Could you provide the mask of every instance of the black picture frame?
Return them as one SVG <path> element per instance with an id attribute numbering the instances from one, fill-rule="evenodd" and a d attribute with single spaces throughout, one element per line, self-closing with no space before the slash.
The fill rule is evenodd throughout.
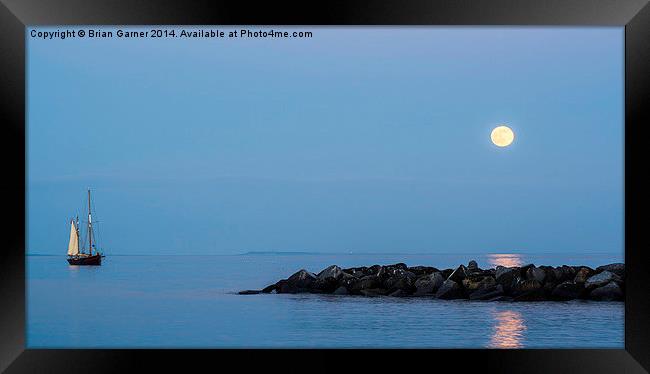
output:
<path id="1" fill-rule="evenodd" d="M 642 160 L 644 151 L 644 128 L 649 122 L 647 106 L 650 102 L 650 7 L 647 0 L 458 0 L 431 1 L 415 0 L 396 2 L 385 0 L 364 1 L 354 0 L 288 2 L 206 1 L 187 2 L 167 0 L 150 1 L 136 0 L 103 1 L 93 0 L 0 0 L 0 77 L 2 138 L 4 215 L 7 222 L 4 226 L 9 243 L 0 250 L 0 336 L 1 342 L 0 369 L 9 373 L 28 372 L 114 372 L 150 369 L 155 366 L 186 371 L 205 365 L 208 370 L 225 369 L 224 363 L 234 364 L 238 369 L 257 364 L 285 367 L 295 366 L 295 358 L 308 358 L 305 370 L 327 368 L 325 364 L 344 365 L 338 360 L 346 356 L 352 360 L 345 364 L 346 369 L 367 371 L 382 367 L 388 362 L 401 366 L 419 364 L 442 371 L 445 365 L 457 366 L 461 371 L 485 371 L 540 373 L 563 372 L 579 373 L 586 372 L 642 373 L 650 370 L 650 282 L 648 257 L 644 252 L 648 247 L 642 219 L 647 207 L 647 167 Z M 625 349 L 415 350 L 381 352 L 374 350 L 350 350 L 342 352 L 327 350 L 264 350 L 253 352 L 241 350 L 65 350 L 25 349 L 25 236 L 16 233 L 25 233 L 26 184 L 25 97 L 25 27 L 41 25 L 92 25 L 188 24 L 213 25 L 506 25 L 625 26 L 625 258 L 626 266 Z"/>

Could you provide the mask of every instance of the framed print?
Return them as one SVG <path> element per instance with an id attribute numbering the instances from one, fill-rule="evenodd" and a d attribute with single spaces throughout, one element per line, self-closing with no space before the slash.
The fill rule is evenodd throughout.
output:
<path id="1" fill-rule="evenodd" d="M 160 366 L 182 370 L 219 361 L 242 365 L 274 361 L 281 368 L 296 354 L 323 363 L 340 354 L 377 367 L 390 355 L 404 356 L 410 362 L 476 363 L 472 370 L 508 372 L 648 372 L 648 267 L 642 221 L 646 186 L 641 143 L 647 115 L 650 8 L 645 1 L 410 1 L 399 5 L 384 1 L 316 3 L 144 2 L 4 1 L 0 7 L 5 137 L 8 248 L 2 253 L 3 345 L 0 367 L 8 372 L 120 372 Z"/>

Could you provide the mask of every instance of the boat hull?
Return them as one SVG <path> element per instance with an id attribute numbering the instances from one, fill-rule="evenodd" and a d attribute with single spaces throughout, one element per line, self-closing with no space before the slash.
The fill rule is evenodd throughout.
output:
<path id="1" fill-rule="evenodd" d="M 68 257 L 67 261 L 71 265 L 86 265 L 97 266 L 101 265 L 101 260 L 102 256 L 98 254 L 97 255 L 87 256 L 80 256 Z"/>

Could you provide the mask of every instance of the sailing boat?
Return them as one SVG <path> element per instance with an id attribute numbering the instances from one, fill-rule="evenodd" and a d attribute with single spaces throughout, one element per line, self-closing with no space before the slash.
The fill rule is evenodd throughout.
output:
<path id="1" fill-rule="evenodd" d="M 88 247 L 86 252 L 83 247 L 80 249 L 79 241 L 80 241 L 79 219 L 71 219 L 71 225 L 70 238 L 67 252 L 68 256 L 67 260 L 70 265 L 101 265 L 101 260 L 104 256 L 95 249 L 95 253 L 93 255 L 93 250 L 96 245 L 93 243 L 94 237 L 91 213 L 91 201 L 90 188 L 88 191 L 88 225 L 87 229 Z"/>

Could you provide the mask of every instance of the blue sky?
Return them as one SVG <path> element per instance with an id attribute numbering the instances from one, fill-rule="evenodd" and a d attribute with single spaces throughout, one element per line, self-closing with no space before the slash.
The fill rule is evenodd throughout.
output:
<path id="1" fill-rule="evenodd" d="M 93 188 L 102 244 L 108 254 L 226 254 L 256 251 L 459 253 L 623 252 L 623 73 L 623 28 L 580 28 L 340 27 L 301 28 L 315 33 L 311 39 L 231 39 L 193 40 L 165 39 L 41 40 L 28 37 L 27 217 L 29 254 L 65 254 L 71 216 L 82 212 L 86 186 Z M 490 130 L 501 123 L 512 127 L 518 137 L 509 148 L 498 148 L 489 141 Z"/>

